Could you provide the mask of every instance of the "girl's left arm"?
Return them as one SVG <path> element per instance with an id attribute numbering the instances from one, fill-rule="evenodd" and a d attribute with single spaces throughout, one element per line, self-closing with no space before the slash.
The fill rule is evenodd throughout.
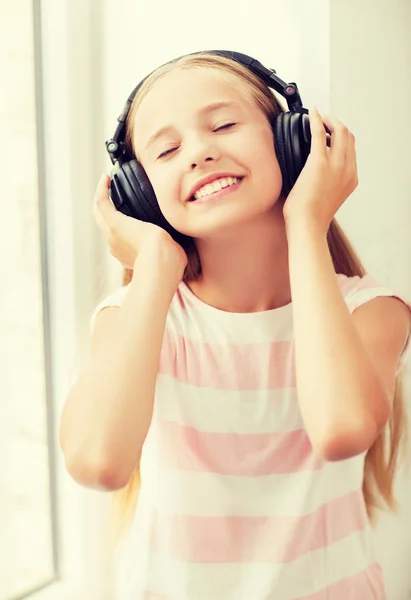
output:
<path id="1" fill-rule="evenodd" d="M 339 287 L 325 235 L 305 220 L 291 222 L 288 227 L 289 255 L 289 266 L 294 319 L 296 375 L 299 402 L 303 420 L 312 445 L 317 454 L 326 460 L 340 460 L 364 452 L 370 447 L 389 418 L 395 387 L 396 368 L 410 330 L 411 313 L 404 303 L 394 297 L 378 297 L 358 307 L 351 315 Z"/>
<path id="2" fill-rule="evenodd" d="M 360 306 L 351 315 L 340 290 L 327 243 L 327 232 L 332 219 L 337 211 L 358 185 L 355 139 L 351 132 L 335 118 L 320 116 L 317 110 L 309 111 L 312 138 L 310 155 L 283 208 L 287 235 L 289 256 L 289 272 L 293 307 L 297 390 L 303 420 L 313 448 L 325 460 L 339 460 L 364 452 L 370 447 L 389 418 L 394 393 L 396 370 L 410 330 L 410 312 L 407 306 L 399 300 L 391 297 L 379 297 Z M 325 124 L 330 134 L 330 148 L 327 147 Z"/>

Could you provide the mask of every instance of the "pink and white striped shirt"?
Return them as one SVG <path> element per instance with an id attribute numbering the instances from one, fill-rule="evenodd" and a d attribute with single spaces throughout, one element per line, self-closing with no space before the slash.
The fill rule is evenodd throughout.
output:
<path id="1" fill-rule="evenodd" d="M 143 449 L 141 460 L 141 489 L 133 523 L 121 554 L 118 584 L 118 600 L 382 600 L 386 598 L 381 570 L 373 550 L 371 530 L 362 493 L 364 454 L 338 462 L 325 462 L 314 456 L 301 416 L 296 393 L 292 304 L 264 312 L 241 314 L 222 311 L 205 304 L 194 295 L 186 284 L 181 283 L 170 306 L 162 346 L 152 422 Z M 367 275 L 362 278 L 336 275 L 349 311 L 378 296 L 399 296 Z M 125 286 L 101 303 L 93 315 L 106 306 L 120 306 L 127 292 Z M 398 371 L 404 362 L 404 351 Z"/>

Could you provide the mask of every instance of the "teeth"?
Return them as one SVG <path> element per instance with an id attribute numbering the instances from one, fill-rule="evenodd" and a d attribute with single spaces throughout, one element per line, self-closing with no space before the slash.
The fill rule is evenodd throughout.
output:
<path id="1" fill-rule="evenodd" d="M 222 178 L 204 186 L 195 193 L 194 198 L 198 199 L 212 194 L 224 188 L 235 184 L 241 180 L 236 177 L 228 177 L 226 178 Z"/>

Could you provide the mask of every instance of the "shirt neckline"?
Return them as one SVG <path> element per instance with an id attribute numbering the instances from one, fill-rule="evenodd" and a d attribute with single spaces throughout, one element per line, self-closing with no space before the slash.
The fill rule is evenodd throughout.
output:
<path id="1" fill-rule="evenodd" d="M 198 297 L 184 281 L 181 281 L 179 287 L 180 292 L 184 298 L 188 301 L 191 306 L 194 306 L 208 316 L 211 317 L 224 320 L 239 321 L 249 320 L 250 321 L 259 321 L 264 320 L 271 321 L 274 319 L 283 319 L 290 316 L 292 313 L 292 302 L 282 306 L 272 309 L 254 312 L 232 312 L 223 310 L 213 306 L 205 302 Z"/>

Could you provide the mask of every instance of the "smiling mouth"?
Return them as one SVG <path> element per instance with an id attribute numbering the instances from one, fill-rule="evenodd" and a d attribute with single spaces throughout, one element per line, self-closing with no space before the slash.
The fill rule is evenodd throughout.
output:
<path id="1" fill-rule="evenodd" d="M 188 199 L 189 202 L 204 201 L 214 196 L 219 195 L 223 192 L 227 192 L 231 190 L 231 188 L 236 188 L 240 184 L 244 177 L 242 175 L 237 177 L 228 177 L 217 180 L 218 182 L 214 182 L 205 186 L 202 188 Z"/>

